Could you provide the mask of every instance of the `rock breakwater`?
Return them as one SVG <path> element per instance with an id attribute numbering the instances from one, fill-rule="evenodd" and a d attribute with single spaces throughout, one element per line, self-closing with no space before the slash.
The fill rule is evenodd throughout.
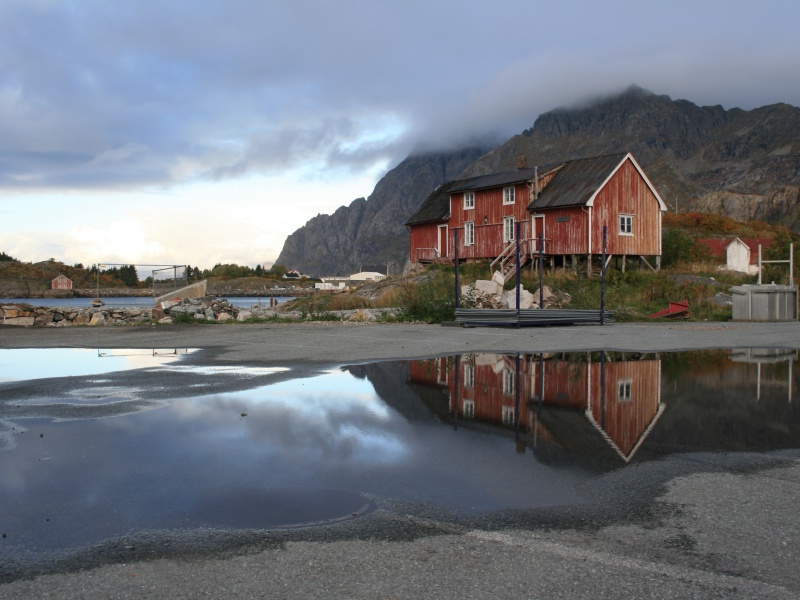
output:
<path id="1" fill-rule="evenodd" d="M 245 320 L 249 318 L 266 318 L 275 312 L 268 309 L 241 309 L 232 305 L 229 301 L 212 297 L 199 298 L 170 300 L 152 308 L 142 307 L 121 308 L 117 307 L 94 307 L 82 308 L 51 306 L 39 307 L 21 303 L 15 304 L 0 304 L 0 323 L 7 325 L 48 327 L 116 325 L 132 325 L 148 323 L 161 323 L 166 324 L 184 320 L 188 317 L 196 320 L 217 321 Z"/>
<path id="2" fill-rule="evenodd" d="M 0 304 L 0 324 L 29 327 L 51 327 L 127 325 L 184 323 L 189 322 L 239 322 L 275 318 L 303 321 L 324 320 L 337 320 L 358 323 L 370 323 L 394 313 L 394 309 L 364 309 L 315 313 L 305 313 L 298 311 L 282 312 L 280 306 L 269 307 L 257 305 L 247 308 L 236 307 L 228 300 L 208 296 L 201 298 L 177 299 L 166 301 L 152 308 L 142 307 L 121 308 L 103 307 L 76 308 L 72 307 L 40 307 L 21 303 L 13 304 Z"/>

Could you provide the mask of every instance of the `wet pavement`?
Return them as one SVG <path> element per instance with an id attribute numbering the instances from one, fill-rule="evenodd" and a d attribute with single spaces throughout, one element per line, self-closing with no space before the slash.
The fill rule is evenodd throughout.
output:
<path id="1" fill-rule="evenodd" d="M 179 330 L 177 338 L 194 351 L 157 363 L 127 369 L 91 370 L 76 376 L 7 377 L 0 382 L 2 501 L 0 560 L 4 596 L 145 597 L 221 595 L 304 597 L 449 597 L 473 595 L 500 597 L 578 597 L 598 594 L 691 597 L 796 597 L 800 586 L 794 566 L 798 555 L 797 495 L 800 428 L 797 356 L 787 338 L 768 348 L 710 349 L 692 354 L 628 350 L 581 352 L 421 352 L 433 346 L 424 338 L 407 353 L 415 359 L 332 367 L 313 355 L 317 363 L 280 362 L 268 346 L 249 340 L 203 340 Z M 392 328 L 340 328 L 334 331 L 311 327 L 324 336 L 352 334 L 339 353 L 343 356 Z M 395 345 L 414 337 L 417 328 L 395 330 Z M 673 336 L 670 331 L 631 340 L 631 346 Z M 506 342 L 529 343 L 528 333 L 504 332 Z M 447 347 L 463 333 L 457 332 L 438 341 Z M 236 365 L 230 358 L 237 351 L 247 359 Z M 462 341 L 478 344 L 482 339 L 469 333 Z M 764 331 L 747 327 L 759 339 Z"/>

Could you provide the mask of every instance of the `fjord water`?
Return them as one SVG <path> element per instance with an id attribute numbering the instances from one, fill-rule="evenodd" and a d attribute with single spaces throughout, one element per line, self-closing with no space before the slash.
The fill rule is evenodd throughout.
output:
<path id="1" fill-rule="evenodd" d="M 237 530 L 303 526 L 361 517 L 383 503 L 412 503 L 459 515 L 568 505 L 585 501 L 583 484 L 605 473 L 682 452 L 759 452 L 800 447 L 800 404 L 797 400 L 797 353 L 777 350 L 645 354 L 601 352 L 536 355 L 475 354 L 352 366 L 294 379 L 289 369 L 223 368 L 198 363 L 196 353 L 148 351 L 135 366 L 110 366 L 103 352 L 91 351 L 65 359 L 62 350 L 37 350 L 38 368 L 0 381 L 0 534 L 0 558 L 73 549 L 141 532 L 210 529 Z M 27 351 L 4 350 L 8 365 Z"/>
<path id="2" fill-rule="evenodd" d="M 72 308 L 78 309 L 91 307 L 93 298 L 0 298 L 0 304 L 27 304 L 33 306 Z M 291 296 L 232 296 L 230 297 L 219 297 L 239 308 L 249 308 L 255 306 L 270 306 L 270 300 L 276 301 L 280 304 L 295 298 Z M 102 297 L 104 306 L 112 308 L 151 308 L 153 304 L 153 296 L 143 297 Z"/>

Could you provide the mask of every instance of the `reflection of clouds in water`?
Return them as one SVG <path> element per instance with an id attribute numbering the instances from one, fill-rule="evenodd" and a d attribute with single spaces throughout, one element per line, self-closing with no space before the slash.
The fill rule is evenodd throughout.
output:
<path id="1" fill-rule="evenodd" d="M 202 423 L 203 437 L 221 442 L 245 438 L 255 445 L 245 447 L 245 451 L 281 455 L 283 460 L 355 461 L 365 464 L 384 464 L 400 461 L 409 455 L 410 450 L 402 438 L 407 432 L 408 426 L 402 418 L 395 415 L 375 394 L 370 384 L 353 378 L 347 374 L 336 373 L 303 380 L 295 380 L 246 391 L 178 400 L 171 404 L 177 420 L 195 424 Z"/>
<path id="2" fill-rule="evenodd" d="M 179 354 L 184 354 L 194 351 L 156 350 L 104 350 L 65 348 L 50 348 L 46 349 L 16 349 L 0 351 L 0 382 L 20 381 L 47 378 L 92 375 L 145 368 L 164 367 L 180 358 Z"/>
<path id="3" fill-rule="evenodd" d="M 345 426 L 340 429 L 340 435 L 351 437 L 350 438 L 359 442 L 351 447 L 352 452 L 351 457 L 363 464 L 378 465 L 399 462 L 410 455 L 410 450 L 399 435 L 383 435 L 368 431 L 362 431 L 352 426 Z"/>
<path id="4" fill-rule="evenodd" d="M 10 450 L 16 447 L 16 438 L 15 436 L 27 430 L 17 423 L 9 420 L 0 419 L 0 451 L 6 450 Z M 0 480 L 5 478 L 5 476 Z"/>
<path id="5" fill-rule="evenodd" d="M 254 377 L 286 372 L 291 369 L 284 367 L 249 367 L 237 365 L 229 366 L 204 366 L 182 365 L 166 365 L 153 370 L 167 370 L 173 372 L 198 374 L 199 375 L 237 375 L 241 376 Z"/>

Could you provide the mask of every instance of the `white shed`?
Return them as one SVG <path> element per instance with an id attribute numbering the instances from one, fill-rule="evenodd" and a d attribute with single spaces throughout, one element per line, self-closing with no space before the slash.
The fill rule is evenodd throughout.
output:
<path id="1" fill-rule="evenodd" d="M 752 274 L 757 273 L 757 265 L 751 264 L 751 258 L 752 252 L 750 247 L 737 236 L 726 247 L 726 268 L 730 270 Z"/>

